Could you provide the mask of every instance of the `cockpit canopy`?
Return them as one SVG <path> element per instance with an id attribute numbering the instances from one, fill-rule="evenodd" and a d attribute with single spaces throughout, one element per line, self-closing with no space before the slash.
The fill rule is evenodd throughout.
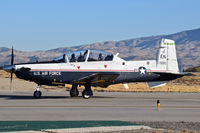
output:
<path id="1" fill-rule="evenodd" d="M 60 61 L 64 61 L 65 59 L 65 62 L 85 62 L 100 61 L 112 61 L 113 59 L 113 54 L 109 54 L 105 52 L 96 50 L 88 50 L 84 51 L 78 51 L 70 53 L 65 55 L 65 54 L 55 59 L 55 61 L 59 60 Z"/>
<path id="2" fill-rule="evenodd" d="M 111 54 L 106 53 L 101 51 L 93 50 L 87 50 L 85 51 L 78 51 L 68 54 L 67 55 L 68 61 L 71 62 L 84 62 L 99 61 L 112 61 L 113 59 L 113 55 Z"/>

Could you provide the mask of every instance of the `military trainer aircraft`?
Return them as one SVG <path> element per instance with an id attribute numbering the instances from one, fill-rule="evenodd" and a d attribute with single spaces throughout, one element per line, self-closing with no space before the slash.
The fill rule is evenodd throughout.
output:
<path id="1" fill-rule="evenodd" d="M 76 97 L 79 95 L 78 86 L 84 85 L 85 89 L 82 93 L 83 98 L 89 98 L 94 95 L 90 86 L 97 87 L 107 87 L 110 85 L 122 83 L 127 87 L 128 87 L 126 83 L 135 82 L 148 82 L 149 87 L 155 87 L 165 85 L 167 81 L 176 79 L 185 75 L 179 71 L 176 53 L 175 42 L 172 40 L 166 39 L 162 39 L 159 49 L 157 60 L 128 61 L 126 61 L 121 58 L 116 53 L 115 55 L 97 51 L 93 50 L 80 51 L 65 55 L 52 61 L 28 63 L 14 64 L 14 58 L 13 49 L 12 47 L 11 60 L 11 65 L 5 66 L 2 69 L 11 73 L 11 83 L 13 73 L 15 73 L 18 78 L 26 80 L 35 82 L 37 85 L 36 90 L 33 95 L 36 98 L 40 98 L 42 94 L 39 89 L 41 85 L 50 85 L 55 86 L 60 85 L 71 84 L 72 86 L 70 93 L 70 97 Z"/>

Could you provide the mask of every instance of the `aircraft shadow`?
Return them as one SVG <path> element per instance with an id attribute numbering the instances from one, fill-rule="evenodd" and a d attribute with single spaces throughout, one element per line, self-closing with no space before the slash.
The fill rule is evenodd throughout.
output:
<path id="1" fill-rule="evenodd" d="M 37 100 L 37 98 L 32 97 L 34 96 L 29 96 L 15 95 L 0 95 L 0 100 L 2 98 L 10 100 Z M 43 96 L 40 98 L 38 99 L 82 99 L 82 96 L 77 97 L 63 96 Z M 99 96 L 94 96 L 91 98 L 90 99 L 108 98 L 115 98 L 113 97 Z"/>
<path id="2" fill-rule="evenodd" d="M 14 99 L 23 100 L 23 99 L 27 100 L 28 99 L 33 100 L 38 98 L 34 98 L 33 96 L 29 96 L 15 95 L 0 95 L 0 98 L 10 99 Z M 67 98 L 69 97 L 63 96 L 43 96 L 40 98 L 38 99 L 60 99 Z"/>

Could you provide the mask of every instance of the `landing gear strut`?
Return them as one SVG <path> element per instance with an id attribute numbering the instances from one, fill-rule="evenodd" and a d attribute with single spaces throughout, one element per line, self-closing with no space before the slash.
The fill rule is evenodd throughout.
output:
<path id="1" fill-rule="evenodd" d="M 78 89 L 77 88 L 78 85 L 77 84 L 73 84 L 71 89 L 70 92 L 70 96 L 73 97 L 78 97 L 79 93 Z"/>
<path id="2" fill-rule="evenodd" d="M 42 94 L 42 92 L 38 89 L 40 89 L 40 85 L 38 85 L 36 86 L 36 90 L 33 94 L 33 97 L 36 98 L 40 98 Z"/>
<path id="3" fill-rule="evenodd" d="M 82 97 L 86 99 L 88 99 L 92 97 L 93 95 L 93 93 L 91 89 L 91 84 L 90 83 L 86 83 L 85 85 L 85 89 L 82 93 Z"/>

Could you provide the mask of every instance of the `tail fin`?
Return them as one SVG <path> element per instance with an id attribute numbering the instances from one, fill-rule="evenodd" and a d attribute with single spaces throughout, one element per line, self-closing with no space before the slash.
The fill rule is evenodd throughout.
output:
<path id="1" fill-rule="evenodd" d="M 170 71 L 172 73 L 179 73 L 178 63 L 177 61 L 176 50 L 175 45 L 175 41 L 167 39 L 162 39 L 161 42 L 158 55 L 157 62 L 157 69 L 162 70 Z"/>

